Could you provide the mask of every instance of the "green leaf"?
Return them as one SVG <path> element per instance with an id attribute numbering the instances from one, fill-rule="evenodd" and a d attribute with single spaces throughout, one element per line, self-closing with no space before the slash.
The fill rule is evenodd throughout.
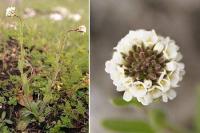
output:
<path id="1" fill-rule="evenodd" d="M 6 116 L 6 112 L 4 110 L 1 115 L 1 119 L 4 120 Z"/>
<path id="2" fill-rule="evenodd" d="M 17 130 L 18 130 L 22 131 L 26 129 L 26 128 L 30 122 L 30 120 L 26 119 L 28 120 L 22 120 L 18 122 L 17 126 Z"/>
<path id="3" fill-rule="evenodd" d="M 13 124 L 13 122 L 11 120 L 7 119 L 3 121 L 6 122 L 8 124 Z"/>
<path id="4" fill-rule="evenodd" d="M 163 111 L 158 109 L 153 109 L 155 110 L 151 110 L 153 111 L 151 112 L 154 119 L 157 123 L 164 124 L 166 121 L 166 115 Z"/>
<path id="5" fill-rule="evenodd" d="M 159 130 L 166 127 L 167 123 L 166 117 L 165 113 L 161 110 L 157 109 L 154 109 L 150 111 L 149 115 L 151 124 L 155 129 Z"/>
<path id="6" fill-rule="evenodd" d="M 106 119 L 108 120 L 104 120 L 102 124 L 103 124 L 104 127 L 113 131 L 115 131 L 119 133 L 155 133 L 155 132 L 149 124 L 143 121 L 139 120 L 130 120 L 114 119 Z"/>
<path id="7" fill-rule="evenodd" d="M 124 98 L 116 98 L 112 99 L 112 104 L 116 106 L 130 106 L 131 105 L 137 107 L 142 107 L 142 104 L 141 103 L 136 100 L 138 99 L 133 99 L 129 102 L 127 102 L 124 100 L 122 99 Z"/>

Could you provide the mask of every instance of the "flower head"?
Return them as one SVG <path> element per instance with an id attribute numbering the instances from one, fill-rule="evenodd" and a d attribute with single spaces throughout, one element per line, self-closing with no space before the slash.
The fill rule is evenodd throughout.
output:
<path id="1" fill-rule="evenodd" d="M 6 10 L 6 16 L 9 17 L 14 17 L 16 14 L 16 8 L 14 7 L 8 7 Z"/>
<path id="2" fill-rule="evenodd" d="M 24 11 L 24 13 L 23 17 L 26 18 L 30 18 L 35 16 L 36 15 L 36 11 L 34 9 L 30 8 L 26 8 Z"/>
<path id="3" fill-rule="evenodd" d="M 60 21 L 64 19 L 64 17 L 59 13 L 51 13 L 49 16 L 50 19 L 54 21 Z"/>
<path id="4" fill-rule="evenodd" d="M 82 25 L 78 27 L 77 30 L 79 32 L 86 33 L 87 29 L 85 25 Z"/>
<path id="5" fill-rule="evenodd" d="M 161 36 L 158 36 L 154 30 L 150 31 L 142 30 L 138 30 L 134 31 L 130 31 L 128 35 L 121 39 L 118 44 L 114 49 L 115 51 L 111 60 L 107 61 L 105 71 L 109 73 L 113 82 L 117 87 L 117 91 L 124 91 L 123 100 L 129 101 L 134 97 L 145 106 L 151 103 L 156 99 L 163 99 L 164 102 L 167 102 L 169 98 L 171 100 L 176 97 L 176 92 L 172 88 L 178 87 L 178 83 L 182 80 L 182 78 L 185 73 L 184 68 L 184 64 L 179 62 L 181 60 L 182 56 L 179 51 L 179 47 L 175 43 L 175 41 L 171 40 L 169 37 L 165 38 Z"/>

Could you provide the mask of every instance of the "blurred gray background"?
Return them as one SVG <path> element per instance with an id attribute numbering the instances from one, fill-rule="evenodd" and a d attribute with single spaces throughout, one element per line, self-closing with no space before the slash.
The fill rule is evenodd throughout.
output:
<path id="1" fill-rule="evenodd" d="M 113 97 L 115 97 L 120 94 L 115 90 L 115 86 L 113 85 L 111 80 L 104 70 L 105 66 L 105 61 L 111 58 L 113 50 L 113 48 L 121 38 L 127 34 L 129 30 L 140 29 L 140 28 L 150 30 L 155 29 L 158 34 L 165 36 L 169 36 L 177 42 L 184 57 L 183 61 L 186 66 L 186 74 L 179 88 L 177 88 L 177 95 L 176 99 L 167 103 L 160 103 L 158 106 L 166 111 L 171 121 L 182 126 L 191 127 L 195 112 L 196 96 L 196 87 L 200 80 L 200 4 L 200 0 L 91 0 L 91 83 L 90 116 L 90 123 L 91 133 L 107 133 L 100 125 L 102 119 L 115 117 L 120 118 L 142 118 L 142 114 L 131 108 L 117 108 L 112 106 L 109 100 Z"/>

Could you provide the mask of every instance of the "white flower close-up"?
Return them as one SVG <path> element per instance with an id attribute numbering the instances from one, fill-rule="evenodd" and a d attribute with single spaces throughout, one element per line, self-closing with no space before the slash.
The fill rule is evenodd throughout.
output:
<path id="1" fill-rule="evenodd" d="M 8 7 L 6 10 L 6 16 L 9 17 L 14 17 L 16 14 L 16 8 L 11 6 L 12 7 Z"/>
<path id="2" fill-rule="evenodd" d="M 148 105 L 154 101 L 160 99 L 164 102 L 168 102 L 176 97 L 176 92 L 174 89 L 180 85 L 178 84 L 182 79 L 185 73 L 184 64 L 180 62 L 182 56 L 179 51 L 179 47 L 176 45 L 175 41 L 166 36 L 166 38 L 156 34 L 154 30 L 150 31 L 142 30 L 138 30 L 134 31 L 130 31 L 124 38 L 122 38 L 114 49 L 114 51 L 112 59 L 106 62 L 105 71 L 110 74 L 111 79 L 112 79 L 117 91 L 124 92 L 123 99 L 128 102 L 135 98 L 144 105 Z"/>

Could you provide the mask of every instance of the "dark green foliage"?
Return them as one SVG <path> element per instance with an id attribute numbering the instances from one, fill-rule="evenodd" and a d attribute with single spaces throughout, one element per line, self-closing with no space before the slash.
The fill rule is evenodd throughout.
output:
<path id="1" fill-rule="evenodd" d="M 88 70 L 88 64 L 83 62 L 87 62 L 87 57 L 88 51 L 82 48 L 77 48 L 76 53 L 69 49 L 61 56 L 60 65 L 62 71 L 60 71 L 56 80 L 56 86 L 50 86 L 51 81 L 51 77 L 54 72 L 54 68 L 55 56 L 52 52 L 51 56 L 47 53 L 43 52 L 39 52 L 39 50 L 35 48 L 25 57 L 30 58 L 29 62 L 32 66 L 26 68 L 27 81 L 29 88 L 31 96 L 34 100 L 27 101 L 26 105 L 22 105 L 19 100 L 20 98 L 18 92 L 21 86 L 20 75 L 9 75 L 5 80 L 1 80 L 0 85 L 0 104 L 2 107 L 1 111 L 5 111 L 10 116 L 8 120 L 3 122 L 1 127 L 1 131 L 8 132 L 10 127 L 16 127 L 13 131 L 20 131 L 36 130 L 44 132 L 48 131 L 54 133 L 60 132 L 64 132 L 70 129 L 76 130 L 80 132 L 88 130 L 88 84 L 85 80 L 89 77 L 87 76 Z M 11 119 L 14 123 L 9 123 Z M 28 47 L 26 51 L 30 50 Z M 80 61 L 74 60 L 76 59 Z M 12 126 L 8 126 L 11 124 Z"/>

